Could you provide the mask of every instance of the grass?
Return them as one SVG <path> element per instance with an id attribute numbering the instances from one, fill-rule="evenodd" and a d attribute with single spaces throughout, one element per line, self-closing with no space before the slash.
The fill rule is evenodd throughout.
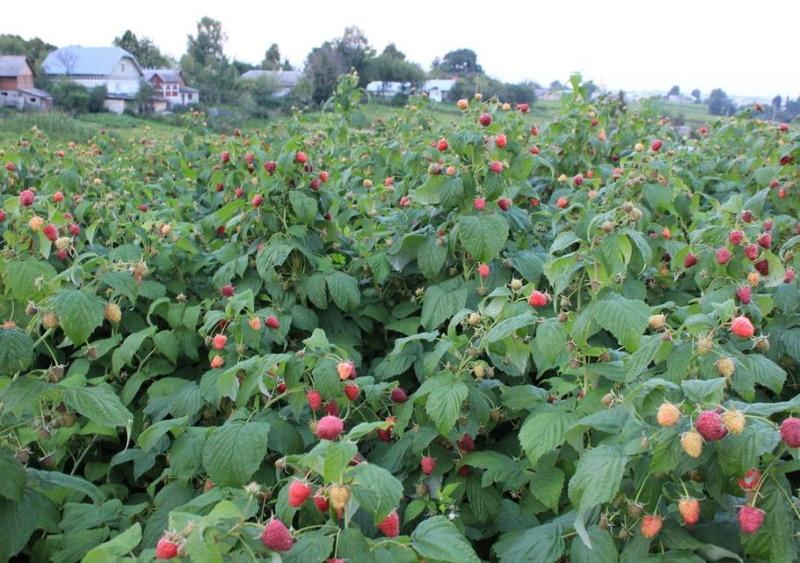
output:
<path id="1" fill-rule="evenodd" d="M 0 112 L 0 145 L 13 145 L 20 139 L 30 139 L 40 132 L 46 135 L 53 146 L 71 141 L 86 142 L 104 129 L 111 133 L 122 136 L 139 136 L 146 132 L 170 134 L 180 130 L 178 126 L 169 123 L 163 119 L 110 114 L 86 114 L 73 116 L 59 112 L 23 112 L 4 110 Z M 676 104 L 657 100 L 655 104 L 659 112 L 679 123 L 683 121 L 686 125 L 695 128 L 714 119 L 707 111 L 707 106 L 700 104 Z M 441 125 L 452 124 L 461 119 L 461 112 L 453 104 L 432 102 L 419 109 Z M 560 101 L 540 100 L 531 105 L 531 110 L 525 117 L 530 124 L 543 124 L 557 118 L 561 105 Z M 405 109 L 384 104 L 372 103 L 362 106 L 361 110 L 370 122 L 395 116 Z M 244 130 L 267 130 L 284 124 L 289 118 L 286 114 L 275 113 L 273 118 L 265 119 L 249 119 L 237 124 Z M 303 115 L 303 120 L 314 120 L 315 112 Z"/>

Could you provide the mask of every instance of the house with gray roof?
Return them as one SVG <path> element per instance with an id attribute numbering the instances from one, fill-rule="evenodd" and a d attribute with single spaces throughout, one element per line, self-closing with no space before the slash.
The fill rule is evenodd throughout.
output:
<path id="1" fill-rule="evenodd" d="M 109 111 L 120 113 L 124 111 L 126 102 L 132 101 L 138 92 L 144 77 L 143 71 L 135 57 L 126 50 L 116 47 L 95 47 L 69 46 L 60 48 L 50 53 L 44 61 L 43 68 L 47 75 L 54 79 L 66 79 L 90 88 L 104 86 L 108 93 L 105 106 Z"/>
<path id="2" fill-rule="evenodd" d="M 179 106 L 186 106 L 199 103 L 200 99 L 200 94 L 199 90 L 189 87 L 180 69 L 158 69 L 152 68 L 143 70 L 145 78 L 153 88 L 156 100 L 165 102 L 167 108 L 172 109 Z"/>
<path id="3" fill-rule="evenodd" d="M 286 97 L 299 82 L 302 76 L 302 72 L 294 70 L 279 70 L 275 71 L 255 69 L 246 72 L 242 74 L 241 78 L 245 80 L 274 80 L 277 84 L 277 88 L 272 97 Z"/>
<path id="4" fill-rule="evenodd" d="M 50 109 L 52 105 L 52 98 L 48 92 L 34 87 L 35 72 L 33 68 L 24 56 L 8 55 L 0 55 L 0 106 L 22 109 Z"/>

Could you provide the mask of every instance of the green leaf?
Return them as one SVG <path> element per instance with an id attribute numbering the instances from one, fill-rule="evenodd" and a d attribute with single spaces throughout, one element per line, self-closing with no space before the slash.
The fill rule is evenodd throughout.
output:
<path id="1" fill-rule="evenodd" d="M 587 529 L 592 548 L 586 546 L 578 537 L 572 541 L 570 553 L 570 563 L 616 563 L 618 560 L 618 553 L 614 540 L 608 531 L 602 529 L 597 526 L 593 526 Z"/>
<path id="2" fill-rule="evenodd" d="M 328 290 L 334 303 L 343 311 L 348 312 L 355 310 L 360 305 L 361 297 L 357 280 L 348 274 L 341 272 L 335 272 L 326 277 Z"/>
<path id="3" fill-rule="evenodd" d="M 145 451 L 147 451 L 156 445 L 160 438 L 170 432 L 177 437 L 182 432 L 183 428 L 188 422 L 188 417 L 184 416 L 179 418 L 162 420 L 153 424 L 140 433 L 137 439 L 137 444 Z"/>
<path id="4" fill-rule="evenodd" d="M 17 460 L 13 451 L 6 448 L 0 448 L 0 474 L 2 477 L 0 480 L 0 496 L 4 497 L 12 501 L 20 501 L 22 497 L 27 477 L 24 466 Z"/>
<path id="5" fill-rule="evenodd" d="M 310 562 L 323 561 L 327 559 L 333 549 L 334 539 L 334 535 L 329 535 L 323 530 L 318 530 L 304 533 L 288 553 L 281 556 L 282 560 L 287 563 L 305 563 Z"/>
<path id="6" fill-rule="evenodd" d="M 535 340 L 538 348 L 548 361 L 554 363 L 565 349 L 567 340 L 567 333 L 563 323 L 559 322 L 557 318 L 550 318 L 537 327 L 536 336 Z"/>
<path id="7" fill-rule="evenodd" d="M 421 522 L 411 534 L 411 546 L 421 557 L 436 561 L 451 563 L 477 563 L 481 561 L 464 535 L 446 516 L 435 516 Z"/>
<path id="8" fill-rule="evenodd" d="M 236 421 L 227 421 L 223 426 L 216 428 L 206 442 L 203 452 L 203 464 L 213 482 L 220 486 L 242 486 L 249 480 L 261 464 L 266 454 L 269 425 L 265 423 Z"/>
<path id="9" fill-rule="evenodd" d="M 135 524 L 112 539 L 96 547 L 87 553 L 86 556 L 82 559 L 82 563 L 113 563 L 120 560 L 118 558 L 128 554 L 141 542 L 142 536 L 141 524 L 136 523 Z"/>
<path id="10" fill-rule="evenodd" d="M 549 509 L 556 511 L 558 507 L 565 479 L 565 473 L 556 467 L 548 467 L 540 471 L 538 469 L 532 483 L 531 492 L 536 499 Z"/>
<path id="11" fill-rule="evenodd" d="M 5 264 L 4 269 L 6 283 L 13 298 L 19 301 L 24 302 L 30 300 L 37 301 L 50 294 L 47 285 L 58 273 L 48 262 L 30 259 L 20 261 L 10 261 Z"/>
<path id="12" fill-rule="evenodd" d="M 632 354 L 626 358 L 624 363 L 625 377 L 625 381 L 629 383 L 637 379 L 654 359 L 662 341 L 659 335 L 645 337 L 644 343 Z"/>
<path id="13" fill-rule="evenodd" d="M 441 285 L 428 287 L 425 292 L 421 316 L 421 322 L 424 328 L 430 331 L 443 323 L 459 311 L 464 308 L 467 298 L 467 289 L 463 287 L 454 290 L 450 285 L 441 284 Z"/>
<path id="14" fill-rule="evenodd" d="M 97 503 L 102 502 L 104 498 L 103 493 L 96 486 L 82 478 L 55 471 L 49 471 L 39 470 L 28 467 L 26 470 L 28 477 L 28 484 L 32 487 L 45 492 L 52 491 L 59 491 L 65 493 L 71 493 L 74 499 L 76 491 L 90 498 Z"/>
<path id="15" fill-rule="evenodd" d="M 593 304 L 593 319 L 599 326 L 613 334 L 626 349 L 633 351 L 637 348 L 641 337 L 648 325 L 650 309 L 643 301 L 629 299 L 616 295 L 612 297 L 598 301 Z"/>
<path id="16" fill-rule="evenodd" d="M 544 271 L 545 275 L 552 286 L 554 294 L 558 295 L 564 292 L 570 284 L 573 276 L 582 266 L 576 253 L 570 253 L 560 257 L 548 259 L 544 267 Z"/>
<path id="17" fill-rule="evenodd" d="M 585 512 L 597 505 L 612 500 L 619 489 L 628 459 L 622 452 L 620 448 L 606 444 L 602 444 L 585 452 L 579 460 L 574 474 L 569 483 L 568 491 L 570 499 L 579 511 Z"/>
<path id="18" fill-rule="evenodd" d="M 25 371 L 32 365 L 34 358 L 34 343 L 28 334 L 16 328 L 8 329 L 0 328 L 0 375 L 13 375 L 16 373 Z"/>
<path id="19" fill-rule="evenodd" d="M 358 451 L 357 445 L 354 442 L 347 440 L 329 444 L 325 452 L 323 471 L 323 476 L 326 483 L 339 482 L 342 474 Z"/>
<path id="20" fill-rule="evenodd" d="M 459 239 L 465 250 L 477 261 L 486 262 L 498 256 L 499 252 L 503 249 L 507 241 L 509 228 L 507 222 L 500 216 L 494 214 L 483 216 L 462 216 L 459 221 L 458 230 Z"/>
<path id="21" fill-rule="evenodd" d="M 403 486 L 391 473 L 382 467 L 371 463 L 365 462 L 350 468 L 347 472 L 348 477 L 352 479 L 351 491 L 354 498 L 363 509 L 373 514 L 374 522 L 379 522 L 389 514 L 400 502 L 403 492 Z"/>
<path id="22" fill-rule="evenodd" d="M 22 550 L 35 530 L 42 528 L 50 530 L 56 529 L 59 518 L 58 511 L 49 499 L 41 493 L 27 488 L 20 502 L 14 502 L 8 499 L 0 498 L 0 541 L 0 561 L 6 561 Z"/>
<path id="23" fill-rule="evenodd" d="M 112 355 L 112 370 L 114 374 L 119 374 L 122 367 L 130 364 L 135 355 L 146 339 L 152 337 L 155 333 L 157 329 L 155 326 L 151 326 L 129 335 L 128 335 L 119 347 L 115 349 Z"/>
<path id="24" fill-rule="evenodd" d="M 485 336 L 485 342 L 488 344 L 504 339 L 522 328 L 530 326 L 536 322 L 537 318 L 532 312 L 526 312 L 520 315 L 506 319 L 493 326 Z"/>
<path id="25" fill-rule="evenodd" d="M 106 427 L 126 427 L 133 421 L 133 416 L 120 401 L 117 395 L 106 387 L 82 387 L 84 388 L 67 389 L 64 393 L 64 401 L 71 409 L 86 417 L 91 421 Z"/>
<path id="26" fill-rule="evenodd" d="M 456 422 L 461 415 L 461 408 L 468 395 L 469 391 L 467 385 L 462 382 L 454 382 L 452 385 L 436 388 L 429 394 L 426 404 L 426 412 L 436 424 L 438 430 L 443 436 L 447 436 L 454 427 Z"/>
<path id="27" fill-rule="evenodd" d="M 565 547 L 560 528 L 551 523 L 536 526 L 526 530 L 515 531 L 501 535 L 500 539 L 494 544 L 492 548 L 499 558 L 500 563 L 518 563 L 523 562 L 552 563 L 558 561 L 564 552 Z"/>
<path id="28" fill-rule="evenodd" d="M 545 408 L 531 414 L 522 425 L 518 434 L 518 439 L 523 450 L 526 454 L 532 465 L 535 465 L 542 456 L 563 444 L 566 438 L 566 433 L 575 421 L 574 416 L 561 410 L 553 408 Z"/>
<path id="29" fill-rule="evenodd" d="M 300 223 L 307 225 L 313 223 L 317 215 L 318 207 L 316 200 L 298 191 L 289 191 L 289 200 L 293 210 Z"/>
<path id="30" fill-rule="evenodd" d="M 420 246 L 417 252 L 417 262 L 420 270 L 426 278 L 431 279 L 435 278 L 442 270 L 447 256 L 447 246 L 443 244 L 441 245 L 437 243 L 438 237 L 429 236 Z"/>
<path id="31" fill-rule="evenodd" d="M 153 338 L 154 343 L 159 352 L 168 359 L 171 363 L 176 364 L 179 352 L 178 350 L 179 344 L 175 334 L 169 330 L 163 330 L 154 335 Z"/>
<path id="32" fill-rule="evenodd" d="M 69 290 L 59 293 L 54 300 L 54 309 L 59 318 L 60 325 L 71 342 L 76 345 L 83 344 L 97 327 L 101 326 L 103 322 L 104 302 L 95 295 L 80 290 Z"/>

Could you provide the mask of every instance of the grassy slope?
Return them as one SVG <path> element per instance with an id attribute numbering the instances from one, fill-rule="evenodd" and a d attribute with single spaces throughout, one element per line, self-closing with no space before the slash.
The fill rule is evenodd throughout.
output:
<path id="1" fill-rule="evenodd" d="M 21 138 L 28 138 L 36 134 L 37 129 L 48 136 L 53 146 L 63 145 L 70 141 L 85 142 L 102 129 L 110 130 L 119 135 L 141 135 L 146 132 L 178 133 L 181 129 L 158 120 L 137 118 L 110 114 L 96 114 L 73 116 L 57 112 L 41 113 L 19 113 L 11 111 L 0 112 L 0 147 L 14 144 Z M 694 127 L 714 119 L 707 112 L 706 105 L 657 103 L 665 116 L 673 118 L 683 116 L 687 125 Z M 532 124 L 543 124 L 557 117 L 561 104 L 557 101 L 537 101 L 525 118 Z M 460 119 L 460 111 L 453 105 L 432 103 L 425 109 L 434 119 L 442 123 L 455 122 Z M 368 104 L 362 109 L 369 120 L 385 119 L 398 113 L 404 109 L 386 105 Z M 248 120 L 247 129 L 269 129 L 287 118 L 282 115 L 269 120 Z M 303 119 L 313 119 L 313 114 L 307 114 Z"/>

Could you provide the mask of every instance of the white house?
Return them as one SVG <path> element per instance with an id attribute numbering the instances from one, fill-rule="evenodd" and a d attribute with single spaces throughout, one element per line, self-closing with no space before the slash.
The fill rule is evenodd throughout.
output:
<path id="1" fill-rule="evenodd" d="M 392 98 L 398 94 L 405 93 L 409 93 L 411 89 L 411 83 L 409 82 L 381 81 L 374 81 L 367 84 L 366 89 L 369 95 L 387 98 Z"/>
<path id="2" fill-rule="evenodd" d="M 286 97 L 299 82 L 302 76 L 301 71 L 291 70 L 280 70 L 276 71 L 255 69 L 256 70 L 250 70 L 242 74 L 241 78 L 245 80 L 272 79 L 277 83 L 278 87 L 272 97 Z"/>
<path id="3" fill-rule="evenodd" d="M 445 101 L 456 84 L 456 79 L 432 79 L 430 80 L 426 80 L 421 89 L 428 95 L 429 99 L 439 102 Z"/>
<path id="4" fill-rule="evenodd" d="M 154 101 L 165 102 L 167 107 L 171 109 L 180 106 L 186 106 L 200 103 L 199 90 L 188 86 L 180 69 L 143 69 L 145 79 L 152 85 L 154 92 Z"/>
<path id="5" fill-rule="evenodd" d="M 140 65 L 132 54 L 118 47 L 93 47 L 70 46 L 57 49 L 47 56 L 42 67 L 50 77 L 67 79 L 89 88 L 105 86 L 108 93 L 105 105 L 108 110 L 117 113 L 124 111 L 126 101 L 132 100 L 139 91 L 144 75 Z"/>

